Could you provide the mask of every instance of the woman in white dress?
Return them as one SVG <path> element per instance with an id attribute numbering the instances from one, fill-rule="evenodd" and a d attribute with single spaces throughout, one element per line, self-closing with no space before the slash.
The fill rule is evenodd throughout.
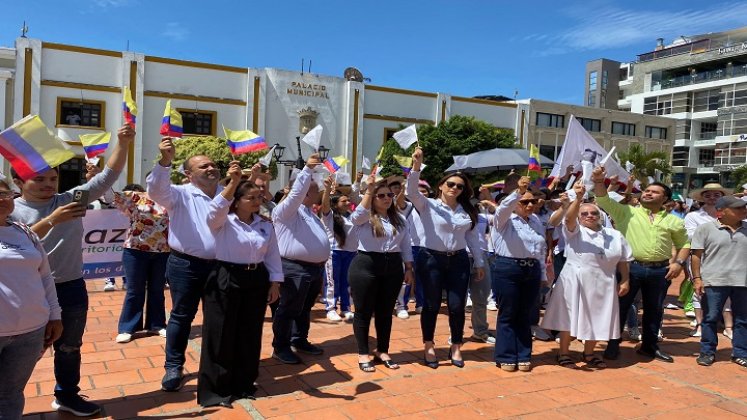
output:
<path id="1" fill-rule="evenodd" d="M 629 287 L 629 263 L 632 259 L 632 249 L 619 231 L 601 226 L 600 210 L 595 204 L 583 203 L 585 188 L 580 181 L 574 187 L 576 197 L 569 207 L 564 220 L 563 233 L 566 244 L 565 253 L 567 260 L 552 291 L 542 325 L 544 329 L 560 331 L 560 345 L 557 363 L 564 367 L 576 367 L 569 355 L 569 348 L 572 337 L 585 341 L 582 361 L 589 367 L 603 369 L 607 365 L 593 352 L 597 342 L 620 337 L 618 297 L 627 294 Z M 621 282 L 616 281 L 616 270 L 620 272 Z"/>

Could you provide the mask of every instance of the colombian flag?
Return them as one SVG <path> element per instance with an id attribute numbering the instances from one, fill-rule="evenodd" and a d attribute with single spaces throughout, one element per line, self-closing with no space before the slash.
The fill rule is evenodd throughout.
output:
<path id="1" fill-rule="evenodd" d="M 134 128 L 136 124 L 136 118 L 138 110 L 136 104 L 132 98 L 131 92 L 129 87 L 125 86 L 123 96 L 123 115 L 125 122 Z"/>
<path id="2" fill-rule="evenodd" d="M 111 137 L 111 133 L 107 132 L 105 133 L 80 135 L 80 139 L 87 157 L 91 159 L 98 155 L 103 154 L 108 147 Z"/>
<path id="3" fill-rule="evenodd" d="M 183 134 L 183 126 L 181 114 L 177 110 L 172 108 L 170 100 L 168 100 L 166 104 L 161 126 L 160 135 L 172 137 L 181 138 Z"/>
<path id="4" fill-rule="evenodd" d="M 349 162 L 343 155 L 332 158 L 327 158 L 323 163 L 326 168 L 332 173 L 336 173 L 339 169 Z"/>
<path id="5" fill-rule="evenodd" d="M 412 158 L 410 157 L 395 155 L 392 157 L 396 160 L 403 172 L 406 176 L 410 173 L 412 166 Z"/>
<path id="6" fill-rule="evenodd" d="M 540 177 L 541 177 L 540 156 L 539 150 L 536 145 L 531 144 L 530 147 L 528 167 L 527 174 L 532 181 Z"/>
<path id="7" fill-rule="evenodd" d="M 47 127 L 37 115 L 29 115 L 14 124 L 0 133 L 0 154 L 8 160 L 13 168 L 23 180 L 28 180 L 75 157 L 75 153 L 67 149 L 63 144 Z"/>
<path id="8" fill-rule="evenodd" d="M 269 148 L 264 138 L 248 130 L 234 131 L 227 129 L 223 127 L 225 135 L 227 139 L 227 144 L 230 149 L 232 154 L 236 155 L 264 150 Z"/>

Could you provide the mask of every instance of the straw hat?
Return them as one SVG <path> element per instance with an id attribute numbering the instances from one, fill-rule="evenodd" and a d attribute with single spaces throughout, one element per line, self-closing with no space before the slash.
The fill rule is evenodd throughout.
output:
<path id="1" fill-rule="evenodd" d="M 716 191 L 721 192 L 724 196 L 733 194 L 733 189 L 724 188 L 721 184 L 717 183 L 708 183 L 704 187 L 695 190 L 690 193 L 690 197 L 695 200 L 700 202 L 704 201 L 702 194 L 709 191 Z"/>

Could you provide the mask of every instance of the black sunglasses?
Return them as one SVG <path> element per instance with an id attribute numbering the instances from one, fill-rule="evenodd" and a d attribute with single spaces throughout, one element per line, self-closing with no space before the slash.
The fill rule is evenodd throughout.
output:
<path id="1" fill-rule="evenodd" d="M 394 193 L 390 192 L 388 193 L 380 193 L 376 194 L 377 199 L 392 198 L 396 195 Z"/>
<path id="2" fill-rule="evenodd" d="M 580 214 L 582 217 L 586 217 L 590 215 L 592 216 L 599 217 L 600 215 L 601 214 L 597 211 L 592 211 L 590 212 L 580 212 Z"/>
<path id="3" fill-rule="evenodd" d="M 520 200 L 519 203 L 523 205 L 531 204 L 535 205 L 539 202 L 538 201 L 537 199 L 528 199 L 526 200 Z"/>
<path id="4" fill-rule="evenodd" d="M 455 188 L 461 191 L 462 190 L 464 190 L 465 185 L 463 184 L 450 181 L 448 181 L 447 180 L 446 185 L 448 188 Z"/>

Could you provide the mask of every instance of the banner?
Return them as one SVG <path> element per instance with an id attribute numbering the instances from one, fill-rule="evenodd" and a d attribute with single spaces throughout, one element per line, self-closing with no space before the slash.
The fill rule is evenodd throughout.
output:
<path id="1" fill-rule="evenodd" d="M 127 231 L 130 224 L 128 219 L 119 211 L 115 209 L 103 209 L 101 210 L 87 210 L 83 223 L 84 232 L 82 241 L 83 273 L 84 279 L 93 279 L 125 276 L 122 264 L 122 253 Z"/>

